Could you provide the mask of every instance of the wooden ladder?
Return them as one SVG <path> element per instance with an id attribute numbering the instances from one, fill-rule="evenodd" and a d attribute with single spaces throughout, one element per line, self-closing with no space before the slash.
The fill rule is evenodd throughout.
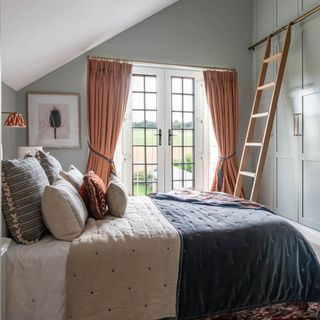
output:
<path id="1" fill-rule="evenodd" d="M 286 30 L 286 37 L 282 52 L 278 53 L 274 55 L 270 55 L 271 51 L 271 42 L 272 36 L 268 37 L 263 61 L 257 88 L 256 91 L 249 123 L 245 142 L 239 168 L 234 194 L 236 196 L 240 196 L 244 180 L 244 177 L 248 177 L 253 178 L 253 183 L 251 191 L 250 200 L 257 201 L 259 189 L 268 148 L 276 111 L 283 77 L 291 40 L 291 28 L 292 24 L 290 23 L 285 30 Z M 257 118 L 267 118 L 262 140 L 261 142 L 253 142 L 252 140 Z M 259 112 L 260 103 L 263 90 L 271 89 L 272 87 L 273 89 L 270 105 L 268 112 Z M 275 81 L 265 84 L 265 78 L 269 64 L 278 60 L 280 61 L 277 75 Z M 247 166 L 250 154 L 251 148 L 260 148 L 258 160 L 255 172 L 246 171 Z"/>

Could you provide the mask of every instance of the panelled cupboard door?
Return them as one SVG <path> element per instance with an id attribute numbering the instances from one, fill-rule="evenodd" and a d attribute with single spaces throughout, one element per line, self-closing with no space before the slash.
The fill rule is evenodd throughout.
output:
<path id="1" fill-rule="evenodd" d="M 320 87 L 319 91 L 314 93 L 308 94 L 303 96 L 303 127 L 302 146 L 301 167 L 302 175 L 301 194 L 302 198 L 300 210 L 300 222 L 315 229 L 320 230 L 320 214 L 319 205 L 320 183 Z"/>
<path id="2" fill-rule="evenodd" d="M 299 95 L 289 94 L 280 96 L 277 110 L 276 129 L 276 141 L 275 164 L 275 211 L 281 215 L 298 222 L 298 209 L 299 211 L 298 190 L 299 182 L 298 157 L 299 129 L 301 130 L 299 123 L 301 120 L 301 105 Z"/>
<path id="3" fill-rule="evenodd" d="M 320 0 L 298 0 L 301 1 L 301 7 L 303 12 L 305 12 L 312 9 L 318 5 L 320 5 Z"/>
<path id="4" fill-rule="evenodd" d="M 276 26 L 281 27 L 285 25 L 290 21 L 295 19 L 298 15 L 299 11 L 299 1 L 301 0 L 277 0 L 276 3 L 276 8 L 277 12 L 276 19 Z"/>
<path id="5" fill-rule="evenodd" d="M 320 42 L 319 38 L 320 22 L 320 14 L 309 21 L 303 23 L 302 30 L 302 44 L 303 66 L 303 89 L 313 88 L 320 85 L 320 59 L 319 61 L 320 53 Z"/>
<path id="6" fill-rule="evenodd" d="M 283 79 L 281 89 L 281 94 L 299 91 L 302 89 L 302 55 L 301 44 L 302 40 L 301 35 L 301 25 L 295 25 L 292 31 L 291 42 Z M 282 50 L 284 43 L 285 38 L 285 34 L 283 33 L 276 38 L 276 51 L 279 52 Z M 276 70 L 278 70 L 279 64 L 279 60 L 276 63 Z"/>

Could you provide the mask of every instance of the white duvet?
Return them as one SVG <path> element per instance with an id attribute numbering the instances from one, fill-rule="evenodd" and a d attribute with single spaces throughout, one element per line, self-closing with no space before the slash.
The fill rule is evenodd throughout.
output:
<path id="1" fill-rule="evenodd" d="M 17 244 L 12 242 L 5 256 L 6 288 L 6 308 L 7 320 L 60 320 L 64 319 L 65 309 L 65 293 L 66 271 L 66 263 L 71 243 L 56 240 L 50 236 L 45 236 L 42 240 L 32 245 L 26 246 Z"/>
<path id="2" fill-rule="evenodd" d="M 106 224 L 97 223 L 92 219 L 88 220 L 86 228 L 80 240 L 90 244 L 92 237 L 98 236 L 104 239 L 106 258 L 99 261 L 104 267 L 97 265 L 97 277 L 91 280 L 85 277 L 87 268 L 81 268 L 81 264 L 91 264 L 94 269 L 93 261 L 82 261 L 76 262 L 76 271 L 85 284 L 78 282 L 78 286 L 81 294 L 69 306 L 69 310 L 74 314 L 73 319 L 81 318 L 86 319 L 144 319 L 149 320 L 170 317 L 174 317 L 176 312 L 176 291 L 179 263 L 180 241 L 178 233 L 156 208 L 148 197 L 135 197 L 130 199 L 127 211 L 124 218 L 107 217 Z M 63 320 L 66 314 L 66 306 L 67 260 L 72 243 L 55 240 L 50 236 L 46 236 L 39 242 L 29 246 L 25 246 L 12 243 L 6 255 L 7 320 Z M 91 300 L 91 287 L 97 294 L 90 303 L 80 305 L 77 312 L 77 305 L 89 288 L 89 300 Z M 102 316 L 95 317 L 91 311 L 97 309 L 106 308 L 106 312 Z M 106 270 L 103 277 L 104 285 L 101 289 L 98 284 L 102 276 L 102 270 Z M 72 295 L 77 295 L 77 285 L 71 287 Z M 112 272 L 115 265 L 118 272 Z M 92 258 L 96 258 L 95 251 Z M 73 246 L 80 241 L 76 240 Z M 87 312 L 86 316 L 80 316 Z"/>

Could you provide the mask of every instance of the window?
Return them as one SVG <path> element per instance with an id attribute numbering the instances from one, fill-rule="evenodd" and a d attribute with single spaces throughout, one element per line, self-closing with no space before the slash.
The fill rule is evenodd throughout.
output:
<path id="1" fill-rule="evenodd" d="M 212 181 L 209 181 L 209 174 L 212 176 L 216 159 L 212 159 L 215 155 L 216 145 L 211 126 L 208 109 L 205 105 L 202 82 L 202 72 L 196 71 L 155 68 L 134 67 L 129 100 L 120 143 L 117 147 L 117 170 L 121 171 L 123 180 L 132 195 L 144 195 L 154 192 L 167 192 L 173 189 L 186 188 L 193 188 L 199 190 L 208 190 L 211 186 Z"/>

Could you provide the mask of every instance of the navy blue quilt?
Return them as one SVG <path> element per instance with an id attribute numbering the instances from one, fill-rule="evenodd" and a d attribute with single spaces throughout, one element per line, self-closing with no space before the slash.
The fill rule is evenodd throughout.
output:
<path id="1" fill-rule="evenodd" d="M 191 319 L 221 313 L 285 302 L 307 301 L 312 302 L 320 301 L 320 266 L 312 248 L 298 231 L 283 219 L 262 208 L 247 208 L 240 205 L 224 206 L 219 203 L 215 204 L 213 200 L 206 204 L 200 201 L 178 198 L 168 195 L 162 194 L 151 197 L 153 201 L 163 214 L 179 232 L 182 245 L 178 291 L 177 295 L 178 319 Z"/>

